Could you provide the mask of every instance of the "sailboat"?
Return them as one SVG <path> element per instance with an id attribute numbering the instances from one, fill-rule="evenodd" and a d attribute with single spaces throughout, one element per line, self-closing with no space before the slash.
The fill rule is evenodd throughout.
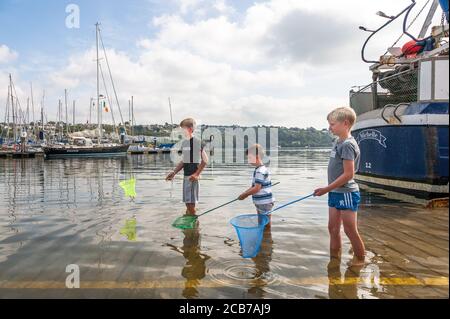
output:
<path id="1" fill-rule="evenodd" d="M 115 157 L 126 156 L 129 146 L 125 144 L 105 143 L 103 141 L 102 114 L 103 110 L 100 100 L 101 97 L 100 92 L 100 70 L 99 47 L 99 42 L 100 32 L 99 23 L 96 23 L 96 46 L 97 60 L 96 58 L 97 66 L 97 97 L 98 119 L 98 135 L 97 144 L 94 144 L 91 139 L 84 137 L 73 137 L 73 143 L 69 145 L 52 145 L 44 146 L 43 148 L 46 159 L 58 158 L 75 157 Z"/>

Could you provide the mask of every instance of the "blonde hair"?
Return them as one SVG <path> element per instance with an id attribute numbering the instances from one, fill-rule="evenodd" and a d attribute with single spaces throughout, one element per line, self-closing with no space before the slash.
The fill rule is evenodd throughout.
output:
<path id="1" fill-rule="evenodd" d="M 196 123 L 195 119 L 191 118 L 186 118 L 188 119 L 184 119 L 180 124 L 180 127 L 183 128 L 190 128 L 195 129 L 196 125 Z"/>
<path id="2" fill-rule="evenodd" d="M 355 112 L 352 108 L 348 107 L 341 107 L 334 110 L 330 113 L 328 114 L 327 119 L 333 121 L 344 122 L 346 119 L 349 123 L 351 127 L 355 124 L 357 116 Z"/>
<path id="3" fill-rule="evenodd" d="M 264 157 L 265 153 L 265 151 L 263 147 L 259 144 L 255 144 L 251 146 L 246 150 L 246 155 L 250 154 L 256 157 L 260 157 L 260 158 Z"/>

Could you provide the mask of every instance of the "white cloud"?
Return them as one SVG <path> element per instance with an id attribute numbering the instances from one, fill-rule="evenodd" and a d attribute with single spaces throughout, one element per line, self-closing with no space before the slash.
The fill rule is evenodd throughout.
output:
<path id="1" fill-rule="evenodd" d="M 180 11 L 182 14 L 186 14 L 191 10 L 199 6 L 204 0 L 178 0 L 180 9 Z"/>
<path id="2" fill-rule="evenodd" d="M 4 64 L 12 62 L 17 59 L 18 55 L 17 52 L 11 50 L 8 46 L 4 45 L 0 45 L 0 64 Z"/>

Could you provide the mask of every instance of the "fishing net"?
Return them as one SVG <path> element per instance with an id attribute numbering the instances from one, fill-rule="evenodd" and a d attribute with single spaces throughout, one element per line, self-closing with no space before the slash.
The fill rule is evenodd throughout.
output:
<path id="1" fill-rule="evenodd" d="M 135 178 L 119 182 L 120 187 L 124 190 L 126 196 L 128 197 L 135 198 L 136 196 L 135 186 L 136 184 L 136 180 Z"/>
<path id="2" fill-rule="evenodd" d="M 266 215 L 251 214 L 253 215 L 241 215 L 233 218 L 230 222 L 236 230 L 240 243 L 242 251 L 242 258 L 254 258 L 258 253 L 260 249 L 263 237 L 265 227 L 269 222 L 269 217 Z"/>
<path id="3" fill-rule="evenodd" d="M 191 229 L 195 228 L 198 217 L 197 216 L 189 215 L 185 215 L 180 217 L 179 217 L 173 222 L 172 226 L 176 228 L 183 229 Z"/>

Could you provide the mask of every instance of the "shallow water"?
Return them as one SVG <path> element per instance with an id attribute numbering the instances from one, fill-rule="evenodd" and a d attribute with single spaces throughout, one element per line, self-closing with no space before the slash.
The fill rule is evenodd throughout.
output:
<path id="1" fill-rule="evenodd" d="M 255 213 L 251 201 L 238 202 L 200 218 L 198 229 L 181 231 L 172 227 L 170 223 L 185 212 L 181 194 L 182 180 L 180 175 L 173 182 L 164 182 L 164 176 L 173 166 L 168 155 L 141 155 L 118 159 L 77 159 L 45 161 L 41 158 L 25 160 L 0 160 L 0 297 L 76 298 L 80 297 L 177 298 L 448 298 L 448 209 L 427 210 L 418 205 L 387 198 L 375 193 L 363 192 L 359 220 L 360 229 L 367 248 L 368 264 L 362 269 L 347 268 L 345 262 L 351 258 L 350 245 L 344 234 L 344 251 L 341 264 L 330 262 L 328 251 L 327 212 L 327 197 L 313 198 L 276 212 L 272 218 L 272 227 L 266 230 L 260 253 L 255 259 L 243 259 L 240 255 L 240 246 L 235 231 L 228 221 L 236 215 Z M 309 193 L 326 182 L 327 149 L 284 150 L 279 153 L 278 168 L 272 168 L 273 180 L 282 182 L 273 190 L 279 204 Z M 245 165 L 214 165 L 205 171 L 201 179 L 199 213 L 234 198 L 249 186 L 252 168 Z M 66 289 L 66 265 L 77 264 L 80 270 L 81 289 Z M 136 199 L 127 198 L 118 182 L 136 177 Z"/>

